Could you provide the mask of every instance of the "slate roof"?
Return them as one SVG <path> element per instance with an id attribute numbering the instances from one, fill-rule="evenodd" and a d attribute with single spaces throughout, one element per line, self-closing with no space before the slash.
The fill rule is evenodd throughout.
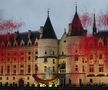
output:
<path id="1" fill-rule="evenodd" d="M 43 29 L 42 39 L 57 39 L 57 37 L 54 30 L 50 20 L 49 16 L 48 16 L 44 26 Z"/>

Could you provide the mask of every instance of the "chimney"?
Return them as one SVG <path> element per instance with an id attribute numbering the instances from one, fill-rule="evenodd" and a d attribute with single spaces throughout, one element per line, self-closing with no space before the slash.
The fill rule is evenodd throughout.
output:
<path id="1" fill-rule="evenodd" d="M 43 26 L 40 26 L 40 38 L 42 38 L 43 32 Z"/>
<path id="2" fill-rule="evenodd" d="M 72 27 L 71 26 L 71 22 L 69 25 L 69 30 L 68 35 L 71 35 Z"/>
<path id="3" fill-rule="evenodd" d="M 28 39 L 31 39 L 31 32 L 32 34 L 31 30 L 28 30 Z"/>

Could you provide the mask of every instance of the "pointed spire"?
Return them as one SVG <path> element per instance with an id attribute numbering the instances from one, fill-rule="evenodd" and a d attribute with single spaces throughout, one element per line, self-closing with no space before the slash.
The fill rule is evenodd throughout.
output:
<path id="1" fill-rule="evenodd" d="M 48 15 L 45 23 L 43 28 L 42 37 L 40 37 L 45 39 L 47 38 L 48 39 L 57 39 L 56 35 L 51 22 L 49 15 L 49 8 L 48 11 Z"/>
<path id="2" fill-rule="evenodd" d="M 96 27 L 95 15 L 95 12 L 94 14 L 94 18 L 93 27 Z"/>
<path id="3" fill-rule="evenodd" d="M 48 18 L 49 16 L 49 12 L 50 12 L 48 7 L 47 15 L 48 13 Z"/>
<path id="4" fill-rule="evenodd" d="M 86 35 L 87 31 L 83 29 L 83 27 L 81 21 L 77 12 L 77 4 L 76 2 L 75 10 L 75 14 L 73 18 L 72 23 L 69 24 L 69 33 L 70 37 L 71 35 L 76 36 Z"/>
<path id="5" fill-rule="evenodd" d="M 76 9 L 74 17 L 72 21 L 72 25 L 71 23 L 72 27 L 72 30 L 75 31 L 79 31 L 83 29 L 83 27 L 81 23 L 81 21 L 78 15 L 77 10 L 77 4 L 75 7 Z"/>
<path id="6" fill-rule="evenodd" d="M 75 12 L 77 12 L 77 1 L 75 4 Z"/>
<path id="7" fill-rule="evenodd" d="M 97 31 L 96 24 L 95 14 L 94 12 L 94 16 L 93 27 L 93 35 L 96 35 Z"/>

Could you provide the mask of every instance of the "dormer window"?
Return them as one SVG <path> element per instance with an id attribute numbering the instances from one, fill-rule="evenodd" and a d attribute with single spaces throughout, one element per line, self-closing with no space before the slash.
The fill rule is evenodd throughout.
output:
<path id="1" fill-rule="evenodd" d="M 1 44 L 1 47 L 5 47 L 5 43 L 3 41 Z"/>
<path id="2" fill-rule="evenodd" d="M 11 46 L 11 42 L 9 41 L 8 40 L 7 47 L 10 47 Z"/>
<path id="3" fill-rule="evenodd" d="M 32 44 L 31 40 L 29 38 L 28 45 L 29 46 L 33 45 Z"/>
<path id="4" fill-rule="evenodd" d="M 24 41 L 22 40 L 20 44 L 22 46 L 24 46 Z"/>
<path id="5" fill-rule="evenodd" d="M 103 46 L 103 42 L 101 38 L 98 42 L 98 46 L 101 47 Z"/>
<path id="6" fill-rule="evenodd" d="M 34 45 L 37 46 L 38 46 L 38 39 L 36 38 Z"/>

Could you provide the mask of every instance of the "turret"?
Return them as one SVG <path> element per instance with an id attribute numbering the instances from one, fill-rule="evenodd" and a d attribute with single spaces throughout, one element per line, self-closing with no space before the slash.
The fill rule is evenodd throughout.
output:
<path id="1" fill-rule="evenodd" d="M 96 35 L 97 33 L 97 29 L 96 24 L 95 15 L 94 13 L 94 17 L 93 28 L 93 35 Z"/>

